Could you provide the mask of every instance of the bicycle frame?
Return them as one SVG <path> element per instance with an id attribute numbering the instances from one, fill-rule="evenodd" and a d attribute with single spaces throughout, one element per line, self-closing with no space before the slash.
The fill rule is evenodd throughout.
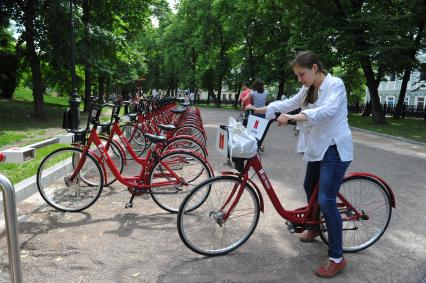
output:
<path id="1" fill-rule="evenodd" d="M 130 146 L 130 145 L 124 137 L 118 126 L 114 123 L 112 135 L 114 131 L 118 132 L 119 138 L 120 136 L 129 150 L 130 148 L 130 153 L 134 155 L 135 160 L 141 165 L 141 171 L 139 176 L 124 176 L 120 173 L 107 152 L 107 150 L 102 143 L 96 131 L 96 127 L 93 127 L 91 131 L 87 142 L 83 150 L 83 155 L 80 159 L 72 178 L 74 178 L 77 173 L 84 163 L 86 152 L 91 152 L 90 147 L 91 144 L 95 144 L 100 156 L 95 155 L 101 161 L 100 163 L 105 172 L 104 162 L 109 168 L 118 181 L 128 187 L 141 189 L 145 189 L 168 186 L 186 185 L 175 172 L 171 169 L 169 165 L 159 160 L 160 164 L 168 171 L 160 175 L 176 179 L 171 181 L 156 182 L 151 184 L 149 182 L 149 173 L 154 163 L 150 161 L 150 157 L 154 157 L 151 149 L 147 151 L 147 156 L 144 158 L 138 158 Z M 153 176 L 159 176 L 158 174 Z"/>
<path id="2" fill-rule="evenodd" d="M 221 172 L 225 175 L 236 175 L 242 179 L 241 185 L 238 189 L 238 184 L 236 184 L 221 209 L 225 212 L 224 219 L 225 220 L 231 215 L 241 196 L 247 183 L 254 185 L 261 202 L 261 211 L 264 210 L 263 200 L 261 192 L 254 182 L 249 179 L 249 172 L 252 168 L 256 173 L 262 185 L 278 214 L 283 218 L 295 225 L 317 225 L 322 223 L 318 218 L 319 206 L 317 200 L 319 185 L 317 184 L 307 206 L 291 210 L 286 210 L 282 205 L 259 159 L 258 154 L 248 160 L 242 172 L 238 174 L 231 172 Z M 341 218 L 344 221 L 359 220 L 363 215 L 363 213 L 359 211 L 352 205 L 339 193 L 337 195 L 341 202 L 339 207 L 351 210 L 353 215 Z"/>

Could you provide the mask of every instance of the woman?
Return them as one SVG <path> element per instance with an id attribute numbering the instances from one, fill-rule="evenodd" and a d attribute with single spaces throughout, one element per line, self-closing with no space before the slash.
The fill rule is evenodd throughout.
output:
<path id="1" fill-rule="evenodd" d="M 260 79 L 256 79 L 253 84 L 252 87 L 252 91 L 246 97 L 242 99 L 243 104 L 245 104 L 249 101 L 251 100 L 253 102 L 253 106 L 257 108 L 263 107 L 266 105 L 268 96 L 268 91 L 264 89 L 264 82 Z M 266 114 L 262 113 L 255 113 L 255 115 L 264 118 Z"/>
<path id="2" fill-rule="evenodd" d="M 241 102 L 241 111 L 244 111 L 246 107 L 252 104 L 252 103 L 251 99 L 244 99 L 248 96 L 249 96 L 252 90 L 250 89 L 248 85 L 249 85 L 248 82 L 243 82 L 242 84 L 242 88 L 243 90 L 240 95 L 238 100 Z"/>
<path id="3" fill-rule="evenodd" d="M 352 137 L 347 118 L 347 102 L 345 86 L 341 79 L 331 76 L 323 67 L 317 55 L 310 51 L 305 51 L 298 54 L 294 60 L 290 63 L 299 81 L 303 86 L 296 95 L 286 100 L 273 102 L 267 107 L 258 108 L 252 107 L 255 113 L 265 114 L 268 119 L 275 117 L 275 112 L 283 113 L 277 119 L 278 125 L 286 125 L 290 119 L 299 122 L 300 126 L 299 140 L 297 146 L 297 151 L 304 153 L 304 159 L 307 163 L 304 187 L 308 202 L 316 185 L 319 180 L 319 187 L 318 202 L 325 219 L 328 231 L 329 247 L 327 263 L 315 270 L 315 274 L 322 277 L 333 277 L 347 266 L 347 260 L 343 257 L 342 242 L 342 220 L 336 204 L 336 198 L 343 176 L 353 157 L 353 150 Z M 318 230 L 306 230 L 299 239 L 303 242 L 312 242 L 319 234 Z M 291 115 L 287 113 L 300 107 L 302 109 L 299 114 Z"/>

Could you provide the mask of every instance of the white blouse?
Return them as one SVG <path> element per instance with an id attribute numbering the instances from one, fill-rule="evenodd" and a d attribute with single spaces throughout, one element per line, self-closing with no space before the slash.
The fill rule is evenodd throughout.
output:
<path id="1" fill-rule="evenodd" d="M 304 161 L 321 161 L 329 146 L 335 144 L 339 153 L 341 161 L 351 161 L 353 158 L 353 150 L 352 135 L 348 123 L 348 117 L 346 90 L 343 81 L 339 78 L 327 74 L 320 87 L 318 93 L 318 100 L 314 103 L 303 106 L 303 102 L 308 88 L 303 86 L 297 94 L 286 100 L 275 101 L 269 104 L 267 109 L 266 118 L 271 119 L 275 118 L 275 112 L 287 113 L 298 108 L 302 108 L 301 113 L 306 115 L 308 121 L 298 123 L 300 131 L 296 152 L 304 152 Z"/>

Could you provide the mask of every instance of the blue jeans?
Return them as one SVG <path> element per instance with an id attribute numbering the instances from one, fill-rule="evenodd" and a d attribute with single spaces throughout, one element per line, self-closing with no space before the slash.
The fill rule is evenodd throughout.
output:
<path id="1" fill-rule="evenodd" d="M 340 158 L 339 154 L 335 145 L 329 147 L 324 156 L 322 161 L 308 162 L 304 184 L 305 191 L 307 196 L 307 200 L 309 201 L 317 183 L 319 182 L 318 202 L 325 219 L 327 227 L 329 247 L 328 257 L 339 258 L 343 256 L 342 243 L 342 220 L 337 208 L 336 201 L 337 194 L 339 191 L 343 177 L 351 161 L 342 162 Z"/>

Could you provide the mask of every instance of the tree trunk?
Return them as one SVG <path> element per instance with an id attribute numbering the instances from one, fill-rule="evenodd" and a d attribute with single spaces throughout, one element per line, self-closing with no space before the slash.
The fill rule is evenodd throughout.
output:
<path id="1" fill-rule="evenodd" d="M 214 92 L 213 87 L 209 87 L 208 90 L 207 105 L 211 104 L 210 103 L 211 97 L 215 103 L 216 99 Z"/>
<path id="2" fill-rule="evenodd" d="M 111 87 L 110 76 L 106 76 L 106 91 L 105 102 L 108 102 L 111 96 Z"/>
<path id="3" fill-rule="evenodd" d="M 17 2 L 21 8 L 23 12 L 25 30 L 24 35 L 26 43 L 27 58 L 30 64 L 32 74 L 33 92 L 34 101 L 35 107 L 35 118 L 38 120 L 44 120 L 47 118 L 46 113 L 44 107 L 44 99 L 43 101 L 44 90 L 41 67 L 40 60 L 37 54 L 35 44 L 34 31 L 35 5 L 35 1 L 30 1 L 26 4 L 21 1 Z"/>
<path id="4" fill-rule="evenodd" d="M 281 100 L 281 97 L 284 93 L 284 89 L 285 83 L 284 78 L 281 78 L 279 82 L 278 91 L 277 95 L 276 100 Z"/>
<path id="5" fill-rule="evenodd" d="M 405 68 L 403 80 L 401 86 L 400 92 L 394 115 L 394 118 L 400 118 L 403 110 L 406 91 L 412 69 L 412 64 L 407 64 Z M 415 60 L 416 51 L 417 51 L 420 45 L 422 37 L 424 32 L 425 20 L 423 20 L 419 23 L 417 35 L 414 41 L 414 48 L 409 52 L 409 56 L 408 60 Z"/>
<path id="6" fill-rule="evenodd" d="M 221 94 L 222 88 L 222 77 L 219 77 L 218 86 L 218 92 L 216 102 L 216 106 L 220 107 L 221 105 L 221 98 L 222 92 Z"/>
<path id="7" fill-rule="evenodd" d="M 385 124 L 385 116 L 381 106 L 378 91 L 378 81 L 380 79 L 380 75 L 377 76 L 379 77 L 377 81 L 375 75 L 371 66 L 371 61 L 367 58 L 363 58 L 361 63 L 367 83 L 367 85 L 370 95 L 371 104 L 372 118 L 374 123 L 379 124 Z"/>
<path id="8" fill-rule="evenodd" d="M 91 67 L 89 63 L 88 62 L 85 66 L 85 81 L 84 100 L 84 112 L 86 112 L 88 111 L 90 107 L 91 89 L 91 83 L 92 85 L 91 78 Z"/>
<path id="9" fill-rule="evenodd" d="M 402 114 L 406 92 L 407 87 L 410 77 L 410 75 L 412 70 L 412 66 L 411 65 L 407 65 L 405 69 L 400 91 L 398 100 L 393 117 L 396 118 L 400 118 Z"/>
<path id="10" fill-rule="evenodd" d="M 98 95 L 98 101 L 102 103 L 104 102 L 105 85 L 105 76 L 100 76 L 98 79 L 99 94 Z"/>

